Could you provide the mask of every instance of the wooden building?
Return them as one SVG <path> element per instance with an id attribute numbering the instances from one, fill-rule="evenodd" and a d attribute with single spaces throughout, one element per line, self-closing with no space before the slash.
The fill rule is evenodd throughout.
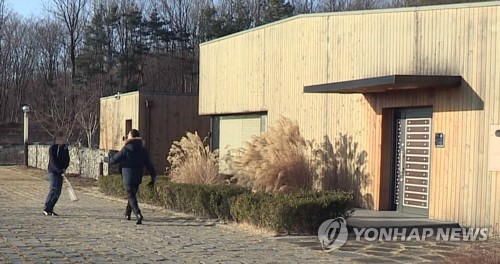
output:
<path id="1" fill-rule="evenodd" d="M 131 92 L 124 94 L 119 94 L 112 96 L 101 98 L 100 107 L 100 149 L 119 151 L 123 146 L 123 140 L 131 129 L 138 129 L 145 143 L 156 170 L 160 174 L 164 174 L 167 164 L 167 159 L 168 153 L 173 141 L 180 140 L 185 135 L 187 131 L 192 132 L 197 131 L 201 137 L 207 136 L 210 124 L 210 118 L 198 115 L 198 95 L 173 94 L 138 92 Z"/>
<path id="2" fill-rule="evenodd" d="M 500 230 L 500 1 L 410 8 L 301 15 L 201 44 L 199 114 L 212 116 L 214 121 L 214 135 L 219 135 L 219 141 L 224 141 L 223 135 L 229 134 L 227 120 L 239 120 L 243 131 L 261 131 L 250 125 L 245 127 L 244 122 L 258 117 L 262 120 L 260 129 L 265 129 L 265 124 L 272 125 L 281 115 L 297 121 L 305 138 L 320 141 L 326 138 L 333 142 L 343 135 L 356 143 L 358 153 L 365 154 L 367 182 L 359 187 L 364 207 L 376 210 L 395 210 L 425 215 L 432 219 L 454 221 L 464 226 L 477 227 L 489 227 L 497 234 Z M 243 140 L 249 136 L 242 132 L 238 136 Z"/>

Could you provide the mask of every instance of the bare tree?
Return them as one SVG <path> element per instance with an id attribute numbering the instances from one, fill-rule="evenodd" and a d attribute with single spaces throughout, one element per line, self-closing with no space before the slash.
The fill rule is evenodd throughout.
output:
<path id="1" fill-rule="evenodd" d="M 1 48 L 0 63 L 0 104 L 2 108 L 0 116 L 0 122 L 15 122 L 19 120 L 20 116 L 19 107 L 29 93 L 29 88 L 36 63 L 36 41 L 33 28 L 26 24 L 16 15 L 12 14 L 8 19 L 3 20 L 1 34 L 2 36 L 0 44 Z"/>
<path id="2" fill-rule="evenodd" d="M 5 33 L 5 25 L 7 18 L 7 9 L 5 5 L 5 0 L 0 0 L 0 81 L 2 82 L 0 85 L 0 109 L 7 110 L 7 101 L 8 91 L 7 86 L 5 80 L 7 76 L 6 65 L 6 61 L 4 49 L 5 41 L 4 37 Z M 1 111 L 0 116 L 0 122 L 5 122 L 6 118 L 6 111 Z"/>
<path id="3" fill-rule="evenodd" d="M 317 11 L 319 2 L 319 0 L 291 0 L 290 2 L 294 7 L 294 13 L 297 14 L 313 13 Z"/>
<path id="4" fill-rule="evenodd" d="M 71 76 L 73 82 L 75 80 L 76 72 L 76 64 L 77 48 L 81 43 L 84 32 L 85 26 L 88 18 L 87 5 L 88 0 L 51 0 L 53 4 L 49 8 L 56 18 L 62 22 L 63 22 L 66 28 L 69 39 L 68 47 L 71 63 Z"/>
<path id="5" fill-rule="evenodd" d="M 159 13 L 168 21 L 170 21 L 171 25 L 176 33 L 178 38 L 177 44 L 180 48 L 180 50 L 190 47 L 191 42 L 189 42 L 190 38 L 194 35 L 196 27 L 198 26 L 198 21 L 200 14 L 199 8 L 196 4 L 197 0 L 160 0 L 161 5 L 160 6 Z"/>
<path id="6" fill-rule="evenodd" d="M 8 67 L 10 72 L 9 80 L 10 78 L 13 92 L 11 99 L 14 104 L 11 104 L 12 107 L 11 112 L 11 117 L 18 117 L 19 107 L 26 99 L 30 98 L 31 91 L 30 86 L 32 78 L 35 72 L 36 60 L 35 60 L 37 52 L 36 49 L 37 40 L 33 36 L 35 30 L 19 20 L 15 22 L 13 34 L 11 39 L 15 44 L 13 46 L 13 53 Z"/>
<path id="7" fill-rule="evenodd" d="M 85 135 L 87 143 L 87 147 L 92 148 L 94 141 L 94 137 L 99 127 L 99 91 L 95 89 L 90 90 L 86 97 L 81 97 L 77 105 L 76 116 L 78 123 L 82 130 Z"/>
<path id="8" fill-rule="evenodd" d="M 323 12 L 335 12 L 339 11 L 358 10 L 372 9 L 377 8 L 381 6 L 383 1 L 379 0 L 320 0 L 320 3 L 318 5 L 318 11 Z"/>
<path id="9" fill-rule="evenodd" d="M 391 1 L 386 1 L 380 4 L 384 7 L 403 7 L 414 6 L 418 5 L 419 0 L 389 0 Z"/>
<path id="10" fill-rule="evenodd" d="M 33 38 L 36 39 L 37 52 L 35 61 L 37 62 L 32 84 L 31 98 L 43 98 L 43 100 L 31 100 L 33 110 L 34 118 L 49 135 L 54 135 L 55 132 L 64 132 L 70 139 L 77 129 L 77 121 L 75 115 L 75 105 L 72 100 L 76 100 L 78 95 L 73 88 L 73 84 L 68 84 L 67 80 L 69 75 L 68 71 L 70 63 L 67 59 L 68 51 L 64 36 L 65 26 L 56 19 L 48 17 L 32 22 L 31 26 L 34 30 Z"/>
<path id="11" fill-rule="evenodd" d="M 319 11 L 322 12 L 329 12 L 342 11 L 347 9 L 348 3 L 349 0 L 322 0 L 319 4 Z"/>
<path id="12" fill-rule="evenodd" d="M 63 34 L 64 30 L 63 26 L 50 18 L 40 20 L 35 26 L 36 30 L 36 37 L 39 48 L 38 61 L 38 72 L 44 75 L 37 77 L 43 78 L 44 83 L 50 84 L 55 81 L 59 74 L 61 72 L 66 68 L 64 65 L 66 53 L 64 38 Z"/>
<path id="13" fill-rule="evenodd" d="M 68 94 L 72 91 L 64 86 L 55 84 L 51 89 L 47 90 L 47 93 L 44 98 L 45 100 L 45 107 L 39 102 L 35 102 L 33 106 L 33 112 L 37 121 L 47 133 L 53 136 L 55 132 L 63 132 L 68 138 L 72 138 L 76 126 L 78 121 L 74 114 L 74 106 L 72 102 L 70 102 Z"/>
<path id="14" fill-rule="evenodd" d="M 250 16 L 252 17 L 254 22 L 252 26 L 256 26 L 257 25 L 257 21 L 262 21 L 264 17 L 265 7 L 266 0 L 245 0 L 248 7 L 250 11 Z"/>
<path id="15" fill-rule="evenodd" d="M 392 7 L 399 7 L 418 6 L 434 5 L 445 4 L 461 3 L 478 2 L 483 2 L 492 1 L 490 0 L 392 0 L 387 2 L 385 6 Z"/>
<path id="16" fill-rule="evenodd" d="M 360 10 L 373 9 L 377 7 L 379 1 L 375 0 L 350 0 L 348 6 L 348 10 Z"/>

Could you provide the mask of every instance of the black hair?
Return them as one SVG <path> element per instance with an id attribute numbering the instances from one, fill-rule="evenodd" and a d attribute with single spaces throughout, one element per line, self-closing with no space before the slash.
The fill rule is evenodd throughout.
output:
<path id="1" fill-rule="evenodd" d="M 129 134 L 133 137 L 139 137 L 140 135 L 138 130 L 137 129 L 134 129 L 130 130 Z"/>

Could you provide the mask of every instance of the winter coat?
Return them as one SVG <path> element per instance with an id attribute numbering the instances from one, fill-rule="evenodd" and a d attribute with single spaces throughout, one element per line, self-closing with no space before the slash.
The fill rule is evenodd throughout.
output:
<path id="1" fill-rule="evenodd" d="M 70 159 L 69 152 L 67 146 L 64 144 L 59 145 L 57 144 L 52 144 L 49 148 L 49 158 L 48 171 L 49 173 L 60 174 L 58 175 L 63 174 L 69 165 Z"/>
<path id="2" fill-rule="evenodd" d="M 123 182 L 126 185 L 137 185 L 141 184 L 144 172 L 144 167 L 146 167 L 150 173 L 153 181 L 155 181 L 157 176 L 156 172 L 149 158 L 146 148 L 143 146 L 144 142 L 141 138 L 134 138 L 126 140 L 124 147 L 117 153 L 108 159 L 109 164 L 115 164 L 121 162 L 122 166 L 122 170 Z"/>

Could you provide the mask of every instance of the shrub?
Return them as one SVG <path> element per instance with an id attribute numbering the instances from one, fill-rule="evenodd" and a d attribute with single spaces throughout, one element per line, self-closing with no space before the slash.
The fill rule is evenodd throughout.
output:
<path id="1" fill-rule="evenodd" d="M 123 186 L 122 176 L 120 175 L 111 175 L 107 176 L 99 176 L 98 181 L 98 185 L 101 191 L 107 195 L 109 195 L 121 197 L 126 198 L 127 196 L 126 192 Z"/>
<path id="2" fill-rule="evenodd" d="M 170 183 L 162 186 L 158 191 L 161 193 L 162 201 L 166 208 L 177 210 L 202 216 L 223 219 L 231 219 L 229 202 L 231 198 L 244 193 L 248 193 L 248 190 L 240 187 L 228 185 L 200 185 L 176 183 Z"/>
<path id="3" fill-rule="evenodd" d="M 122 176 L 120 175 L 111 175 L 109 176 L 100 176 L 98 179 L 98 185 L 101 191 L 106 194 L 109 195 L 123 198 L 127 198 L 127 194 L 123 185 Z M 149 188 L 145 184 L 141 184 L 138 193 L 138 198 L 145 202 L 158 205 L 160 204 L 160 200 L 158 195 L 156 191 Z M 159 177 L 157 181 L 157 186 L 162 185 L 168 180 L 163 177 Z M 144 176 L 143 182 L 149 182 L 151 176 Z"/>
<path id="4" fill-rule="evenodd" d="M 138 194 L 138 198 L 143 202 L 164 206 L 169 209 L 181 211 L 201 216 L 223 219 L 231 219 L 229 202 L 231 198 L 243 193 L 249 193 L 249 190 L 237 186 L 225 185 L 203 185 L 176 183 L 169 181 L 164 177 L 159 177 L 156 185 L 156 189 L 152 190 L 144 184 L 141 185 Z M 112 176 L 101 176 L 99 179 L 99 187 L 103 193 L 124 198 L 126 197 L 126 193 L 123 187 L 122 178 L 118 175 Z M 147 175 L 143 181 L 148 182 Z"/>
<path id="5" fill-rule="evenodd" d="M 268 227 L 270 223 L 266 223 L 266 217 L 264 213 L 270 210 L 264 208 L 265 206 L 269 206 L 273 198 L 272 194 L 261 192 L 256 192 L 258 193 L 245 194 L 235 197 L 231 202 L 231 214 L 234 220 L 238 222 L 244 222 L 255 226 L 262 227 Z"/>
<path id="6" fill-rule="evenodd" d="M 138 195 L 139 201 L 163 206 L 167 208 L 206 217 L 231 220 L 243 223 L 247 223 L 279 233 L 315 233 L 323 221 L 341 216 L 346 218 L 350 216 L 353 197 L 351 193 L 336 191 L 319 192 L 313 191 L 303 191 L 286 194 L 280 193 L 251 192 L 247 189 L 232 185 L 203 185 L 176 183 L 169 181 L 164 176 L 157 180 L 156 190 L 152 190 L 145 185 L 141 185 Z M 104 193 L 121 197 L 126 197 L 121 176 L 100 176 L 99 181 L 99 186 Z M 147 182 L 148 178 L 143 180 Z"/>
<path id="7" fill-rule="evenodd" d="M 235 221 L 247 223 L 279 233 L 315 233 L 324 220 L 340 217 L 348 218 L 352 212 L 351 208 L 353 197 L 351 193 L 340 191 L 317 192 L 315 191 L 303 191 L 287 194 L 271 194 L 262 192 L 251 194 L 243 194 L 234 198 L 231 204 L 231 213 Z"/>
<path id="8" fill-rule="evenodd" d="M 223 177 L 219 174 L 218 163 L 218 152 L 210 152 L 209 147 L 205 144 L 205 140 L 202 141 L 196 132 L 192 133 L 188 132 L 180 141 L 175 141 L 171 146 L 167 160 L 170 164 L 169 175 L 173 182 L 197 184 L 217 184 L 223 182 Z"/>
<path id="9" fill-rule="evenodd" d="M 296 191 L 302 189 L 308 189 L 312 188 L 313 173 L 306 154 L 306 143 L 304 139 L 300 134 L 298 125 L 287 118 L 281 117 L 275 126 L 269 128 L 269 130 L 258 137 L 253 137 L 246 145 L 241 156 L 237 158 L 235 162 L 236 172 L 235 176 L 238 185 L 244 186 L 250 188 L 254 191 L 275 192 L 287 192 Z"/>

